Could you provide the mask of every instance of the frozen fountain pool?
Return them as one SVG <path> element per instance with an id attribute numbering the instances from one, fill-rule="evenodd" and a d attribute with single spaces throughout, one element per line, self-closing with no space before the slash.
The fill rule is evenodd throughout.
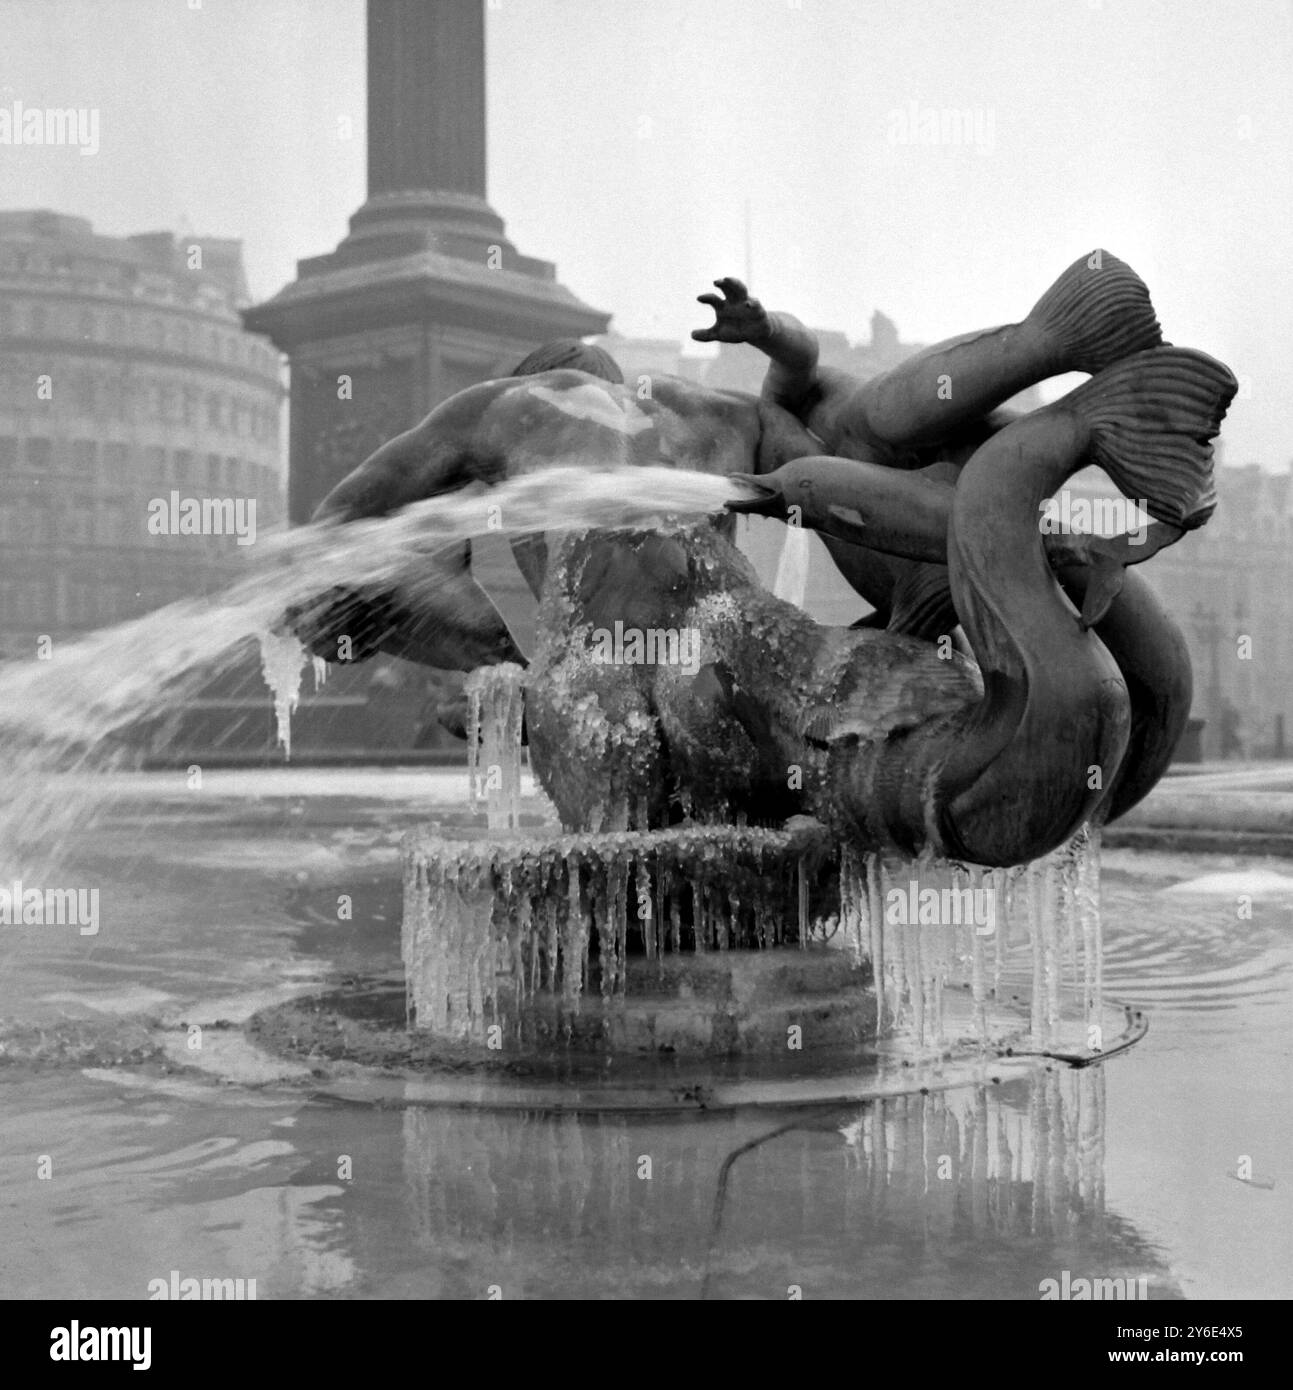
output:
<path id="1" fill-rule="evenodd" d="M 1293 865 L 1268 860 L 1104 852 L 1105 991 L 1147 1010 L 1151 1031 L 1127 1056 L 1079 1072 L 1057 1066 L 867 1100 L 702 1110 L 585 1114 L 343 1102 L 307 1073 L 292 1087 L 228 1081 L 159 1053 L 152 1023 L 200 1028 L 211 1057 L 246 1017 L 289 998 L 345 988 L 400 989 L 401 836 L 438 820 L 442 837 L 472 838 L 484 822 L 461 811 L 463 773 L 287 770 L 208 774 L 198 793 L 178 773 L 119 778 L 113 809 L 79 840 L 67 879 L 101 887 L 101 931 L 4 926 L 0 983 L 4 1273 L 3 1296 L 146 1296 L 150 1279 L 181 1276 L 257 1279 L 257 1297 L 489 1297 L 719 1297 L 1037 1297 L 1040 1280 L 1070 1274 L 1145 1279 L 1149 1297 L 1285 1295 L 1293 1280 L 1284 1070 L 1293 1035 L 1289 1006 L 1293 942 Z M 531 802 L 522 800 L 522 830 L 539 825 Z M 1251 889 L 1251 917 L 1237 915 L 1245 885 Z"/>

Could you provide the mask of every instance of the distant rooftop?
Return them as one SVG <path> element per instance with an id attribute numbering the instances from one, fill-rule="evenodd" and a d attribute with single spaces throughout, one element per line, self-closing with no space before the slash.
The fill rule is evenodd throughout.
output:
<path id="1" fill-rule="evenodd" d="M 196 273 L 206 282 L 217 284 L 228 294 L 235 308 L 250 302 L 242 255 L 242 243 L 239 239 L 151 231 L 118 238 L 96 233 L 89 219 L 44 209 L 0 210 L 0 242 L 31 242 L 117 264 L 190 277 Z M 201 247 L 201 270 L 196 272 L 189 265 L 190 249 Z"/>

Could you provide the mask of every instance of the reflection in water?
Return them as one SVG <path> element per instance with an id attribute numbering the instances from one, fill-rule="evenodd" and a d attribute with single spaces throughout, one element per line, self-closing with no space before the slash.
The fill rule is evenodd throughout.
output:
<path id="1" fill-rule="evenodd" d="M 427 815 L 393 774 L 371 774 L 356 801 L 359 773 L 262 776 L 260 798 L 218 795 L 218 776 L 199 799 L 164 776 L 79 844 L 75 881 L 102 884 L 104 903 L 120 903 L 97 938 L 11 927 L 0 942 L 4 1125 L 0 1129 L 0 1296 L 145 1297 L 151 1278 L 184 1275 L 257 1278 L 259 1297 L 484 1298 L 495 1283 L 506 1297 L 784 1297 L 797 1285 L 805 1297 L 1038 1298 L 1043 1279 L 1147 1276 L 1150 1296 L 1285 1297 L 1290 1286 L 1287 1073 L 1293 902 L 1263 863 L 1114 851 L 1105 854 L 1106 990 L 1152 1011 L 1151 1033 L 1123 1062 L 991 1086 L 821 1111 L 586 1117 L 413 1111 L 312 1102 L 299 1093 L 240 1089 L 118 1061 L 117 1040 L 143 1015 L 316 977 L 330 986 L 399 971 L 399 833 Z M 78 1050 L 31 1070 L 11 1047 L 10 1023 L 32 1035 L 73 1018 L 95 1044 L 96 1070 L 83 1072 Z M 1271 1187 L 1234 1181 L 1240 1154 Z M 53 1180 L 37 1181 L 33 1155 L 52 1155 Z M 352 895 L 355 920 L 337 918 L 338 894 Z M 465 777 L 439 803 L 450 820 Z M 302 799 L 299 783 L 341 791 Z M 1214 869 L 1245 875 L 1216 889 Z"/>
<path id="2" fill-rule="evenodd" d="M 786 1297 L 795 1288 L 816 1297 L 912 1296 L 912 1280 L 929 1282 L 922 1297 L 1038 1297 L 1039 1281 L 1069 1270 L 1148 1276 L 1151 1298 L 1174 1292 L 1143 1242 L 1116 1219 L 1107 1222 L 1104 1203 L 1104 1070 L 1047 1070 L 1014 1084 L 884 1098 L 863 1106 L 779 1117 L 768 1113 L 682 1122 L 633 1116 L 529 1116 L 409 1108 L 402 1119 L 410 1226 L 423 1250 L 455 1253 L 506 1296 Z"/>
<path id="3" fill-rule="evenodd" d="M 983 1085 L 947 1093 L 907 1095 L 879 1100 L 842 1131 L 870 1190 L 882 1190 L 887 1210 L 902 1209 L 923 1220 L 927 1229 L 947 1229 L 967 1221 L 969 1230 L 999 1234 L 1060 1235 L 1079 1227 L 1098 1233 L 1104 1217 L 1104 1145 L 1105 1075 L 1102 1067 L 1071 1071 L 1043 1070 L 1029 1079 L 1025 1104 L 1007 1104 L 999 1086 Z"/>

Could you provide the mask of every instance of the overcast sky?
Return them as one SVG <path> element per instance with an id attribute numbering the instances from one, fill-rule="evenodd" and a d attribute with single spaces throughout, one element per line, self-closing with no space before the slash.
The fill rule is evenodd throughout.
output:
<path id="1" fill-rule="evenodd" d="M 1127 259 L 1149 280 L 1168 339 L 1208 350 L 1231 364 L 1244 385 L 1225 428 L 1228 460 L 1282 469 L 1293 456 L 1293 425 L 1283 384 L 1293 311 L 1288 225 L 1293 196 L 1293 25 L 1286 0 L 513 0 L 488 0 L 489 195 L 522 252 L 556 260 L 562 280 L 627 333 L 680 338 L 709 317 L 692 300 L 719 274 L 745 272 L 745 206 L 750 205 L 753 288 L 767 303 L 865 339 L 873 308 L 890 314 L 906 340 L 925 341 L 1020 317 L 1064 264 L 1099 243 Z M 364 195 L 365 42 L 362 0 L 182 0 L 0 0 L 0 105 L 98 107 L 100 152 L 0 147 L 0 204 L 81 213 L 113 235 L 168 226 L 243 239 L 254 294 L 267 297 L 293 276 L 296 257 L 332 250 Z M 911 143 L 903 123 L 954 108 L 974 116 L 972 145 Z"/>

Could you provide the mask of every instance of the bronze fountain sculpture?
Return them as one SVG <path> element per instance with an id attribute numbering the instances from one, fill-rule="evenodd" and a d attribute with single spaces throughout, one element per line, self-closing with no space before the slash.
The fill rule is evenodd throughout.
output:
<path id="1" fill-rule="evenodd" d="M 486 383 L 458 394 L 362 464 L 322 503 L 318 519 L 342 522 L 558 463 L 652 463 L 741 476 L 730 509 L 785 516 L 820 531 L 844 575 L 877 610 L 862 628 L 823 628 L 761 587 L 722 524 L 517 540 L 516 557 L 540 604 L 540 640 L 527 680 L 527 726 L 534 768 L 571 830 L 647 829 L 686 819 L 779 823 L 795 813 L 817 817 L 850 844 L 936 853 L 983 866 L 1016 864 L 1054 849 L 1084 824 L 1115 818 L 1142 797 L 1164 772 L 1188 714 L 1192 679 L 1182 637 L 1145 585 L 1125 568 L 1205 522 L 1214 507 L 1211 442 L 1237 385 L 1227 368 L 1198 351 L 1164 345 L 1144 283 L 1116 257 L 1100 250 L 1074 263 L 1020 323 L 945 342 L 864 383 L 816 366 L 815 340 L 789 316 L 765 313 L 737 281 L 719 281 L 715 327 L 693 336 L 752 343 L 772 359 L 761 399 L 659 376 L 644 399 L 593 357 L 594 374 L 562 367 Z M 395 593 L 331 595 L 296 624 L 324 656 L 348 632 L 360 656 L 379 650 L 458 670 L 521 658 L 497 610 L 472 578 L 465 545 Z M 1042 534 L 1039 511 L 1071 475 L 1094 462 L 1153 519 L 1145 542 Z M 590 658 L 592 634 L 621 622 L 626 629 L 699 631 L 703 655 L 693 675 L 668 665 L 608 665 Z M 1090 371 L 1090 381 L 1041 410 L 1009 419 L 998 407 L 1026 385 L 1066 371 Z M 633 723 L 634 756 L 578 727 L 573 708 L 591 695 L 603 720 Z M 975 659 L 965 659 L 949 639 L 959 622 Z"/>
<path id="2" fill-rule="evenodd" d="M 1124 262 L 1099 250 L 1069 266 L 1021 322 L 937 344 L 867 382 L 818 366 L 815 337 L 788 315 L 766 313 L 737 280 L 716 281 L 715 324 L 694 337 L 752 344 L 771 360 L 760 398 L 661 375 L 628 387 L 606 353 L 575 342 L 542 347 L 506 378 L 463 390 L 364 462 L 326 497 L 315 520 L 340 525 L 443 496 L 480 497 L 483 521 L 494 486 L 549 469 L 658 465 L 729 477 L 725 515 L 699 523 L 670 518 L 667 494 L 651 529 L 557 530 L 508 537 L 538 606 L 537 638 L 528 668 L 503 618 L 471 573 L 469 541 L 452 544 L 380 590 L 334 589 L 290 619 L 317 656 L 362 658 L 378 651 L 472 674 L 476 700 L 487 685 L 520 747 L 520 689 L 533 771 L 560 814 L 561 835 L 451 843 L 421 835 L 406 841 L 403 948 L 411 1018 L 433 1036 L 478 1044 L 502 1021 L 523 1042 L 615 1037 L 620 1051 L 724 1053 L 782 1049 L 805 997 L 818 990 L 817 1041 L 855 1040 L 910 1017 L 924 1042 L 943 1045 L 943 985 L 964 965 L 978 1039 L 989 1038 L 986 948 L 978 933 L 890 931 L 882 900 L 892 882 L 940 881 L 1003 898 L 1007 922 L 994 947 L 999 978 L 1017 874 L 1029 875 L 1021 911 L 1034 953 L 1032 1045 L 1058 1045 L 1060 958 L 1082 937 L 1086 1037 L 1101 1038 L 1098 911 L 1089 851 L 1101 825 L 1139 801 L 1165 772 L 1190 710 L 1191 671 L 1183 636 L 1131 566 L 1205 522 L 1215 507 L 1211 444 L 1237 385 L 1230 371 L 1204 353 L 1164 344 L 1146 286 Z M 819 532 L 838 568 L 875 612 L 853 628 L 822 626 L 763 587 L 731 536 L 737 512 L 764 513 Z M 1043 522 L 1054 495 L 1087 464 L 1098 464 L 1147 522 L 1116 537 L 1063 533 Z M 843 922 L 850 950 L 795 955 L 817 982 L 769 974 L 767 947 L 830 934 Z M 1028 415 L 1001 406 L 1030 384 L 1074 370 L 1091 374 L 1081 387 Z M 689 1002 L 698 989 L 715 994 L 697 1028 Z M 467 729 L 474 755 L 482 740 L 479 703 Z M 724 951 L 718 977 L 701 958 Z"/>

